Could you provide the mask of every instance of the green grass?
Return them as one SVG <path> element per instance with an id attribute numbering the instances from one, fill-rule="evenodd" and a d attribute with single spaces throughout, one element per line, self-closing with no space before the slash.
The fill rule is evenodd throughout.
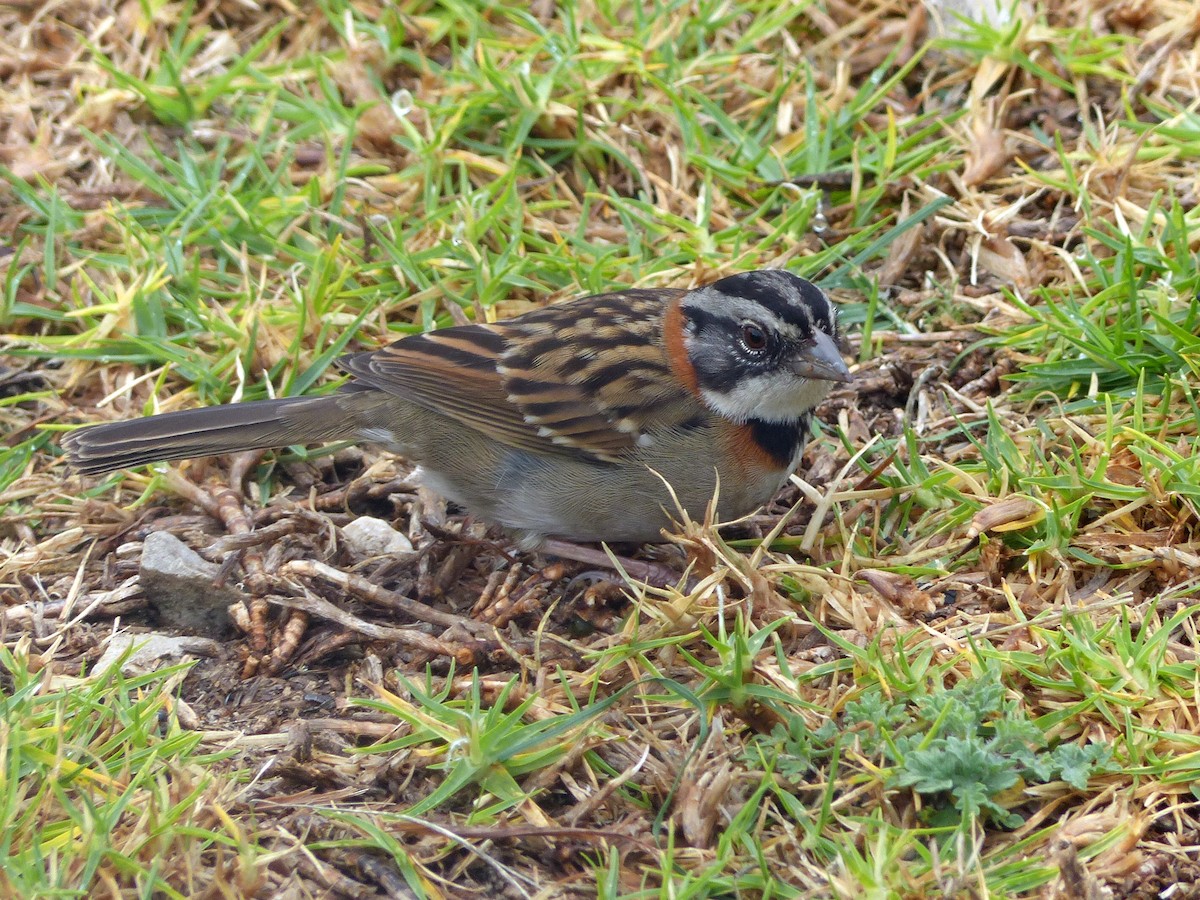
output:
<path id="1" fill-rule="evenodd" d="M 152 675 L 124 678 L 116 665 L 91 680 L 56 675 L 26 654 L 0 651 L 3 687 L 0 703 L 0 804 L 7 827 L 0 848 L 0 880 L 7 897 L 86 896 L 119 883 L 146 895 L 185 898 L 211 884 L 216 864 L 225 867 L 224 880 L 238 891 L 252 890 L 258 879 L 255 859 L 262 852 L 224 810 L 233 800 L 228 783 L 207 771 L 219 757 L 202 752 L 200 734 L 182 729 L 171 712 L 173 687 L 185 674 L 186 666 L 169 667 Z"/>
<path id="2" fill-rule="evenodd" d="M 11 252 L 0 258 L 0 515 L 0 592 L 9 611 L 1 688 L 5 891 L 18 897 L 280 892 L 292 870 L 312 893 L 340 887 L 444 896 L 468 889 L 534 894 L 567 884 L 610 897 L 1020 897 L 1051 890 L 1065 839 L 1096 886 L 1119 888 L 1152 864 L 1196 878 L 1195 596 L 1200 524 L 1200 212 L 1194 195 L 1200 124 L 1184 54 L 1188 17 L 1154 7 L 1140 23 L 1078 3 L 1037 6 L 1030 21 L 923 43 L 909 14 L 883 4 L 561 3 L 544 15 L 526 5 L 412 2 L 376 7 L 330 0 L 292 13 L 142 2 L 102 29 L 93 11 L 1 20 L 0 52 L 47 47 L 47 69 L 17 71 L 0 95 L 15 122 L 0 141 L 0 216 Z M 56 675 L 83 672 L 95 639 L 44 610 L 80 607 L 131 573 L 127 545 L 165 514 L 199 547 L 208 539 L 162 474 L 128 473 L 86 485 L 64 474 L 56 437 L 77 423 L 197 405 L 332 389 L 339 354 L 472 317 L 503 318 L 536 304 L 625 285 L 680 285 L 769 264 L 813 278 L 837 298 L 859 368 L 859 394 L 831 405 L 815 444 L 813 484 L 769 547 L 692 525 L 681 540 L 698 561 L 696 591 L 631 589 L 635 602 L 583 602 L 551 585 L 545 616 L 525 615 L 497 633 L 485 667 L 471 674 L 358 639 L 353 661 L 332 653 L 277 672 L 248 636 L 230 646 L 260 667 L 246 694 L 269 693 L 316 672 L 345 706 L 308 757 L 236 741 L 236 766 L 169 714 L 177 691 L 197 702 L 185 666 L 139 677 Z M 262 524 L 294 515 L 293 470 L 265 465 L 256 473 Z M 305 511 L 278 553 L 333 554 Z M 961 176 L 1001 144 L 990 175 L 967 185 Z M 407 592 L 418 579 L 411 567 L 384 585 Z M 467 584 L 451 600 L 468 610 L 480 591 Z M 196 692 L 219 721 L 218 690 Z M 41 660 L 27 641 L 58 636 Z M 333 536 L 350 499 L 320 527 Z"/>

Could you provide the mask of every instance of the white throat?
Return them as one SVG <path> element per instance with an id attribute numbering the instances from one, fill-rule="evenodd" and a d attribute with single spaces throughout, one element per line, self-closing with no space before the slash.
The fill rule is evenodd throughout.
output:
<path id="1" fill-rule="evenodd" d="M 705 388 L 700 389 L 705 403 L 718 414 L 739 423 L 751 420 L 759 420 L 770 423 L 793 422 L 812 410 L 827 396 L 832 386 L 828 381 L 803 378 L 790 374 L 777 372 L 748 378 L 734 386 L 730 391 L 724 393 Z"/>

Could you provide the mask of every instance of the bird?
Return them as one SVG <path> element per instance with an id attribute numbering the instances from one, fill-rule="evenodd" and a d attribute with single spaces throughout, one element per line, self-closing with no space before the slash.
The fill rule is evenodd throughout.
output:
<path id="1" fill-rule="evenodd" d="M 416 465 L 420 482 L 477 517 L 502 527 L 523 550 L 560 542 L 650 543 L 662 540 L 679 507 L 697 517 L 715 498 L 717 521 L 740 519 L 771 500 L 799 464 L 815 408 L 835 385 L 852 379 L 839 350 L 838 310 L 816 285 L 782 268 L 735 273 L 692 289 L 628 288 L 544 306 L 495 323 L 462 324 L 406 337 L 376 350 L 351 353 L 336 362 L 350 378 L 333 393 L 233 403 L 82 427 L 62 440 L 74 470 L 91 475 L 156 462 L 244 451 L 346 440 L 379 444 Z"/>

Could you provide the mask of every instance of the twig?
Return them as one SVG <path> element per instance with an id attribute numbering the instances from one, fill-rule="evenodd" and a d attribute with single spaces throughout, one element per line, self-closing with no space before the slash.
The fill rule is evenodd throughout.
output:
<path id="1" fill-rule="evenodd" d="M 307 591 L 303 597 L 291 597 L 273 596 L 268 599 L 270 603 L 306 613 L 328 620 L 375 640 L 396 642 L 410 648 L 435 655 L 449 657 L 464 665 L 473 665 L 475 661 L 475 652 L 469 647 L 455 647 L 414 629 L 395 628 L 368 622 Z"/>
<path id="2" fill-rule="evenodd" d="M 368 602 L 384 608 L 401 612 L 414 619 L 443 627 L 465 627 L 470 634 L 477 635 L 490 632 L 490 628 L 467 618 L 435 609 L 398 593 L 382 588 L 359 576 L 344 572 L 314 560 L 294 560 L 281 567 L 279 573 L 282 577 L 320 578 L 356 595 Z"/>

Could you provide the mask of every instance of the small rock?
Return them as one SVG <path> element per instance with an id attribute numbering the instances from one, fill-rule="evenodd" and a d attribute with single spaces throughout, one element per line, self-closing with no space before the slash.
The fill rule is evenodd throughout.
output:
<path id="1" fill-rule="evenodd" d="M 347 546 L 356 556 L 363 558 L 387 555 L 401 555 L 414 553 L 414 549 L 409 538 L 378 518 L 363 516 L 355 519 L 340 530 Z"/>
<path id="2" fill-rule="evenodd" d="M 977 38 L 977 32 L 971 23 L 977 23 L 998 31 L 1006 30 L 1014 19 L 1030 20 L 1031 14 L 1025 2 L 1014 4 L 1011 0 L 924 0 L 930 14 L 933 36 L 962 40 Z"/>
<path id="3" fill-rule="evenodd" d="M 230 585 L 217 585 L 220 567 L 205 560 L 180 540 L 167 532 L 151 532 L 144 541 L 139 572 L 139 581 L 149 603 L 157 612 L 160 623 L 183 632 L 218 637 L 228 632 L 233 625 L 226 608 L 247 599 L 241 591 Z"/>
<path id="4" fill-rule="evenodd" d="M 216 656 L 219 652 L 219 645 L 210 640 L 191 636 L 178 636 L 155 633 L 136 634 L 125 632 L 113 635 L 108 641 L 104 652 L 91 669 L 92 675 L 99 675 L 120 661 L 122 671 L 126 674 L 135 674 L 151 670 L 162 659 L 176 659 L 185 655 Z"/>

